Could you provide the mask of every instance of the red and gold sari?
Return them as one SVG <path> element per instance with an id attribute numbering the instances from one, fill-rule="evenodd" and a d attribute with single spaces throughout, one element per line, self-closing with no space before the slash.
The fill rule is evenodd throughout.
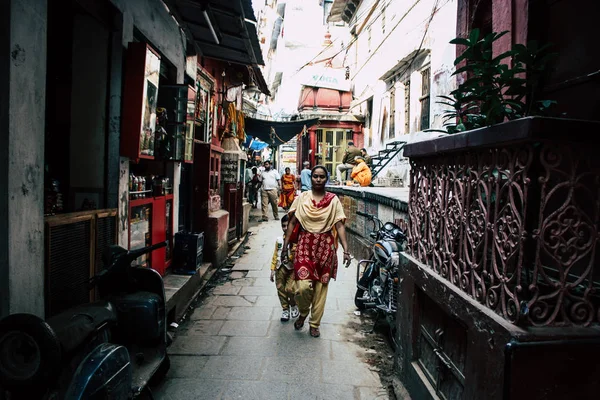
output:
<path id="1" fill-rule="evenodd" d="M 338 264 L 337 255 L 337 233 L 335 229 L 335 224 L 346 219 L 341 202 L 335 194 L 327 192 L 324 198 L 318 203 L 313 200 L 311 191 L 307 191 L 298 196 L 290 208 L 290 213 L 294 213 L 298 221 L 301 225 L 294 264 L 295 280 L 312 280 L 327 284 L 331 278 L 336 278 Z"/>
<path id="2" fill-rule="evenodd" d="M 285 209 L 289 208 L 292 204 L 295 198 L 295 188 L 294 184 L 295 180 L 295 176 L 292 174 L 284 174 L 281 179 L 282 181 L 282 192 L 280 196 L 278 205 Z"/>

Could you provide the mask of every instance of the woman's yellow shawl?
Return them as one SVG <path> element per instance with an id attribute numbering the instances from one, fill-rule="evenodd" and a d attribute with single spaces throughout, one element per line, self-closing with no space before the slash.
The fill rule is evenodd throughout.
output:
<path id="1" fill-rule="evenodd" d="M 324 198 L 317 204 L 313 201 L 312 191 L 307 191 L 301 193 L 294 201 L 291 206 L 288 213 L 295 215 L 304 230 L 313 233 L 323 233 L 333 230 L 334 236 L 337 240 L 337 233 L 334 228 L 335 224 L 340 221 L 345 222 L 346 217 L 341 203 L 338 197 L 334 193 L 327 192 Z"/>

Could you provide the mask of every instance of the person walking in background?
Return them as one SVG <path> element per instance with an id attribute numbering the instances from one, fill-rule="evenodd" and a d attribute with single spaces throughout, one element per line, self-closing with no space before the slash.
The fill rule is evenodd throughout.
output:
<path id="1" fill-rule="evenodd" d="M 249 187 L 248 200 L 252 205 L 253 208 L 257 208 L 258 191 L 260 184 L 257 167 L 252 167 L 252 176 L 250 181 L 248 185 Z"/>
<path id="2" fill-rule="evenodd" d="M 280 318 L 281 322 L 287 322 L 291 318 L 297 318 L 299 314 L 295 299 L 294 276 L 293 261 L 295 253 L 295 245 L 293 245 L 288 258 L 284 259 L 280 258 L 284 238 L 281 236 L 276 239 L 275 251 L 272 258 L 270 280 L 276 283 L 277 292 L 282 308 L 282 314 Z M 289 216 L 285 214 L 280 221 L 284 236 L 287 231 Z"/>
<path id="3" fill-rule="evenodd" d="M 311 190 L 312 185 L 311 184 L 311 175 L 310 164 L 308 161 L 304 161 L 303 164 L 303 169 L 300 174 L 301 192 L 305 192 L 306 191 Z"/>
<path id="4" fill-rule="evenodd" d="M 249 200 L 250 187 L 250 183 L 252 178 L 252 164 L 248 162 L 245 170 L 244 173 L 244 180 L 245 198 L 246 196 Z"/>
<path id="5" fill-rule="evenodd" d="M 341 183 L 343 180 L 343 173 L 348 170 L 352 170 L 356 164 L 354 160 L 356 156 L 361 156 L 361 151 L 356 147 L 355 147 L 353 141 L 348 141 L 348 147 L 346 151 L 343 156 L 342 163 L 337 166 L 337 180 Z"/>
<path id="6" fill-rule="evenodd" d="M 274 219 L 278 221 L 278 196 L 280 189 L 280 176 L 276 169 L 271 168 L 271 164 L 268 160 L 264 162 L 264 170 L 259 177 L 259 180 L 261 184 L 261 197 L 262 221 L 268 221 L 267 211 L 268 204 L 271 204 Z"/>
<path id="7" fill-rule="evenodd" d="M 294 260 L 294 271 L 296 282 L 296 300 L 298 304 L 300 315 L 293 325 L 296 330 L 301 330 L 310 312 L 310 335 L 315 338 L 320 336 L 319 326 L 324 311 L 329 281 L 336 278 L 338 264 L 337 255 L 338 237 L 344 250 L 344 262 L 350 261 L 344 223 L 346 218 L 339 198 L 334 194 L 325 190 L 325 185 L 328 179 L 328 173 L 325 167 L 318 165 L 311 170 L 312 189 L 302 193 L 296 198 L 289 211 L 290 220 L 282 248 L 281 260 L 288 258 L 288 246 L 297 240 L 296 252 Z"/>
<path id="8" fill-rule="evenodd" d="M 354 181 L 358 183 L 363 187 L 371 185 L 372 176 L 371 169 L 367 166 L 363 157 L 358 156 L 354 158 L 357 164 L 352 170 L 351 177 Z"/>
<path id="9" fill-rule="evenodd" d="M 286 167 L 284 175 L 281 178 L 281 184 L 282 190 L 279 199 L 279 207 L 281 207 L 287 211 L 291 205 L 295 198 L 296 192 L 296 178 L 291 172 L 289 167 Z"/>
<path id="10" fill-rule="evenodd" d="M 372 163 L 372 159 L 371 158 L 368 154 L 366 149 L 364 148 L 362 148 L 360 149 L 361 155 L 364 159 L 365 162 L 367 166 L 371 167 Z"/>

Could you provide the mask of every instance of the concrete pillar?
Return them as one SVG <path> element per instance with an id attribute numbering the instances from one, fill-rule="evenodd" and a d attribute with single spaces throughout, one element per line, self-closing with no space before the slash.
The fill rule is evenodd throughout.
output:
<path id="1" fill-rule="evenodd" d="M 0 316 L 18 312 L 26 312 L 44 316 L 44 221 L 43 214 L 44 182 L 44 150 L 47 24 L 47 2 L 36 0 L 5 0 L 0 15 L 0 53 L 9 56 L 0 58 Z"/>
<path id="2" fill-rule="evenodd" d="M 121 105 L 123 78 L 123 69 L 124 49 L 122 44 L 123 38 L 124 15 L 118 12 L 114 20 L 114 29 L 111 33 L 110 42 L 109 67 L 110 65 L 109 76 L 108 127 L 107 150 L 107 182 L 106 189 L 107 197 L 106 202 L 107 208 L 118 208 L 118 204 L 120 199 L 120 150 L 121 114 L 122 103 Z M 125 177 L 128 178 L 128 171 L 125 171 Z"/>

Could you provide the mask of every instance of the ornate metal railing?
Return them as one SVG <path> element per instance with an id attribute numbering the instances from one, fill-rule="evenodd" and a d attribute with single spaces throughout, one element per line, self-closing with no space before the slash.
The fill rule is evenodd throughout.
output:
<path id="1" fill-rule="evenodd" d="M 600 206 L 600 168 L 597 154 L 589 144 L 555 140 L 536 139 L 535 135 L 523 134 L 523 140 L 479 146 L 448 146 L 448 151 L 437 153 L 411 150 L 411 187 L 409 207 L 409 251 L 413 257 L 438 273 L 473 298 L 513 323 L 520 325 L 551 326 L 587 326 L 600 323 L 600 270 L 598 254 Z M 431 147 L 439 151 L 440 145 Z"/>

